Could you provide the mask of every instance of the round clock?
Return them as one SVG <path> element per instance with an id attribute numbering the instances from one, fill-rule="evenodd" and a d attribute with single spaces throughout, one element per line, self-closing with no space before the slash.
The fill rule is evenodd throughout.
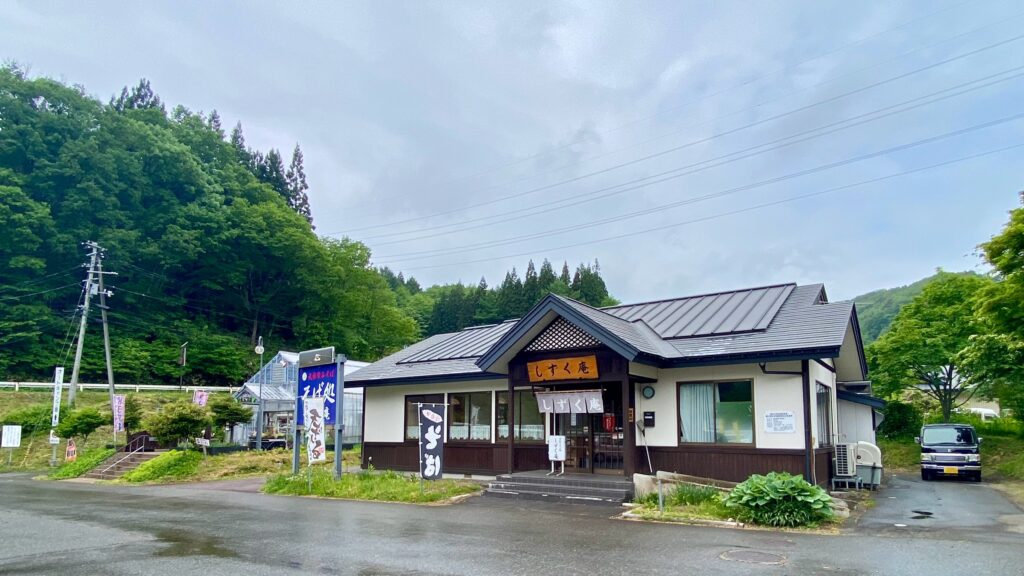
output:
<path id="1" fill-rule="evenodd" d="M 655 393 L 655 389 L 651 386 L 647 385 L 642 388 L 642 394 L 645 399 L 650 399 L 654 397 Z"/>

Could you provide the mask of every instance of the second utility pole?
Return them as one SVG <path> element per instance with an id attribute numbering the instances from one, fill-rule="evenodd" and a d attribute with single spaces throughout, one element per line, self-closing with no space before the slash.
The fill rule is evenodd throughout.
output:
<path id="1" fill-rule="evenodd" d="M 101 313 L 103 332 L 105 357 L 109 390 L 109 396 L 112 415 L 112 419 L 116 420 L 114 401 L 115 390 L 114 379 L 112 368 L 111 353 L 107 315 L 106 297 L 108 294 L 104 287 L 104 273 L 102 270 L 102 256 L 98 259 L 97 266 L 97 272 L 99 283 L 99 294 L 100 302 L 99 306 Z M 112 427 L 115 446 L 117 442 L 117 430 L 116 425 Z M 107 272 L 111 275 L 116 273 Z"/>

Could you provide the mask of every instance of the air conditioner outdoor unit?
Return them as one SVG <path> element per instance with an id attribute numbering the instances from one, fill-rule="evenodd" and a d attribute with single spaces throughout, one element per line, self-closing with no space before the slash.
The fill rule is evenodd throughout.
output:
<path id="1" fill-rule="evenodd" d="M 857 455 L 856 460 L 857 473 L 865 484 L 873 489 L 880 485 L 882 477 L 882 459 L 880 449 L 875 445 L 861 440 L 856 446 Z"/>
<path id="2" fill-rule="evenodd" d="M 836 477 L 851 477 L 856 476 L 857 472 L 856 466 L 857 450 L 857 444 L 844 443 L 837 444 L 835 454 L 835 473 Z"/>

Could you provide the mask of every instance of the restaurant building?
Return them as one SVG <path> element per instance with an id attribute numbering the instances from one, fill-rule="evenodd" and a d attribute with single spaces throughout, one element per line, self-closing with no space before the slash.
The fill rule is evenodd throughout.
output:
<path id="1" fill-rule="evenodd" d="M 784 284 L 598 309 L 559 295 L 548 295 L 521 319 L 433 336 L 363 368 L 349 378 L 351 385 L 364 387 L 363 465 L 379 469 L 418 470 L 416 403 L 446 403 L 445 472 L 490 475 L 548 468 L 547 436 L 566 435 L 566 471 L 631 477 L 634 472 L 666 471 L 733 481 L 769 471 L 790 471 L 823 485 L 829 481 L 833 446 L 842 433 L 837 430 L 837 390 L 846 382 L 865 382 L 867 370 L 854 303 L 829 303 L 823 285 Z"/>

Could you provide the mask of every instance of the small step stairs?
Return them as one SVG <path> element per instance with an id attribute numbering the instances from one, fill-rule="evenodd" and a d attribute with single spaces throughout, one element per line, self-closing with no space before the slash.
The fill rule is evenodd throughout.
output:
<path id="1" fill-rule="evenodd" d="M 97 466 L 92 470 L 81 477 L 101 480 L 113 480 L 118 478 L 130 471 L 135 469 L 142 464 L 164 453 L 166 451 L 153 451 L 151 452 L 139 452 L 128 454 L 122 452 L 118 452 Z"/>
<path id="2" fill-rule="evenodd" d="M 542 473 L 518 473 L 500 475 L 488 485 L 484 495 L 499 497 L 539 500 L 555 500 L 573 503 L 618 504 L 631 500 L 633 495 L 633 483 L 623 478 L 578 474 L 562 476 L 547 476 Z"/>

